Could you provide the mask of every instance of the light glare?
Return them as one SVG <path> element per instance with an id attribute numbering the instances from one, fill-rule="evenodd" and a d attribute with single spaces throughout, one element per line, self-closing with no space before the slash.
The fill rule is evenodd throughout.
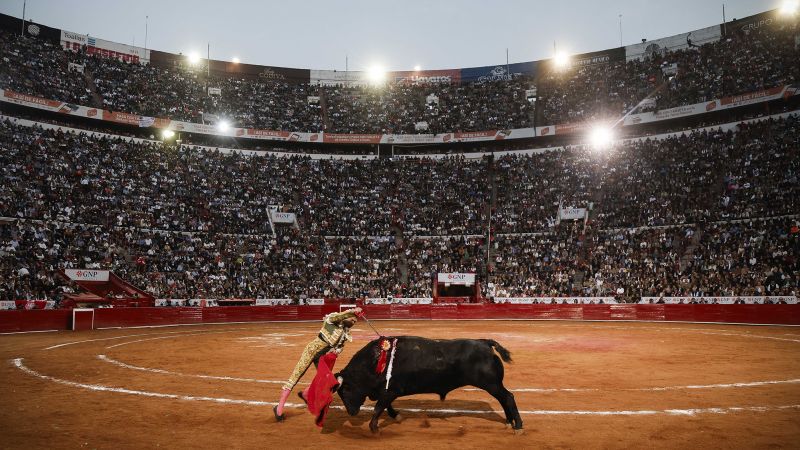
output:
<path id="1" fill-rule="evenodd" d="M 560 51 L 556 53 L 554 57 L 554 61 L 557 67 L 565 67 L 569 64 L 570 58 L 569 56 L 566 52 Z"/>
<path id="2" fill-rule="evenodd" d="M 414 71 L 418 72 L 421 71 L 421 66 L 419 65 L 415 65 L 414 67 Z"/>
<path id="3" fill-rule="evenodd" d="M 171 130 L 167 129 L 162 131 L 162 138 L 165 139 L 170 139 L 175 136 L 175 132 Z"/>
<path id="4" fill-rule="evenodd" d="M 379 66 L 374 66 L 369 69 L 368 74 L 369 81 L 374 84 L 379 84 L 384 82 L 386 74 L 383 68 Z"/>
<path id="5" fill-rule="evenodd" d="M 229 122 L 223 120 L 218 123 L 217 127 L 219 131 L 224 133 L 230 130 L 230 126 L 231 127 Z"/>
<path id="6" fill-rule="evenodd" d="M 800 6 L 800 1 L 796 0 L 784 0 L 780 8 L 780 13 L 784 15 L 793 15 L 797 13 Z"/>
<path id="7" fill-rule="evenodd" d="M 592 129 L 589 138 L 590 145 L 594 148 L 599 149 L 603 149 L 609 147 L 613 141 L 614 137 L 614 133 L 612 129 L 605 126 L 597 126 Z"/>
<path id="8" fill-rule="evenodd" d="M 194 65 L 200 62 L 200 57 L 198 53 L 196 52 L 190 52 L 188 56 L 188 60 L 190 64 Z"/>
<path id="9" fill-rule="evenodd" d="M 232 61 L 235 64 L 239 64 L 240 62 L 240 61 L 238 57 L 234 57 L 233 56 Z"/>

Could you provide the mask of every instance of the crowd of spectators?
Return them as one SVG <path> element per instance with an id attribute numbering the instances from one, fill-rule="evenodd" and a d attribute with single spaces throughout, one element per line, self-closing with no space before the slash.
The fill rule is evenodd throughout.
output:
<path id="1" fill-rule="evenodd" d="M 717 41 L 678 50 L 667 49 L 646 56 L 642 59 L 611 61 L 605 64 L 578 65 L 571 67 L 546 66 L 537 84 L 541 110 L 540 123 L 547 124 L 569 123 L 618 118 L 631 111 L 646 98 L 653 100 L 641 105 L 635 112 L 659 110 L 717 99 L 738 94 L 753 92 L 778 86 L 796 84 L 800 79 L 800 69 L 796 63 L 800 50 L 796 42 L 800 31 L 797 20 L 774 20 L 770 25 L 741 31 L 734 31 Z"/>
<path id="2" fill-rule="evenodd" d="M 538 77 L 456 84 L 441 83 L 419 84 L 390 82 L 381 86 L 319 86 L 258 77 L 244 78 L 240 75 L 209 73 L 202 66 L 182 65 L 169 66 L 142 65 L 66 51 L 39 39 L 19 36 L 7 31 L 0 32 L 0 55 L 4 63 L 0 69 L 0 87 L 51 99 L 86 105 L 102 106 L 106 109 L 194 122 L 215 123 L 224 119 L 236 126 L 289 131 L 348 133 L 437 133 L 522 128 L 620 117 L 639 105 L 637 112 L 663 109 L 800 82 L 797 20 L 787 19 L 744 31 L 733 31 L 714 42 L 649 54 L 640 59 L 614 60 L 563 67 L 542 63 Z M 536 103 L 526 92 L 536 88 Z"/>
<path id="3" fill-rule="evenodd" d="M 740 125 L 736 132 L 695 132 L 668 139 L 631 141 L 601 152 L 579 146 L 556 151 L 471 160 L 461 158 L 398 160 L 314 160 L 304 157 L 283 158 L 168 146 L 158 143 L 66 133 L 4 122 L 0 126 L 0 259 L 0 295 L 4 298 L 57 298 L 67 288 L 56 274 L 60 267 L 108 268 L 159 297 L 185 298 L 262 297 L 281 298 L 430 296 L 432 278 L 437 272 L 460 271 L 487 274 L 497 292 L 509 295 L 614 295 L 629 299 L 642 295 L 711 295 L 797 291 L 797 200 L 800 196 L 800 128 L 796 117 Z M 590 208 L 588 221 L 557 221 L 558 205 Z M 271 225 L 269 212 L 272 205 L 297 215 L 296 223 Z M 485 239 L 491 203 L 493 239 L 487 247 Z M 770 222 L 762 218 L 792 216 Z"/>
<path id="4" fill-rule="evenodd" d="M 0 88 L 60 101 L 81 105 L 92 105 L 91 93 L 83 73 L 70 67 L 70 63 L 81 65 L 83 61 L 83 55 L 64 51 L 58 46 L 32 38 L 24 38 L 0 29 L 0 78 Z"/>
<path id="5" fill-rule="evenodd" d="M 532 127 L 533 123 L 533 107 L 526 97 L 525 91 L 530 87 L 531 81 L 526 78 L 502 81 L 457 85 L 444 84 L 438 85 L 392 84 L 381 87 L 330 87 L 321 89 L 321 95 L 325 96 L 330 126 L 326 131 L 337 133 L 382 133 L 393 134 L 442 133 L 456 131 L 474 131 Z M 423 122 L 427 125 L 419 130 L 416 125 Z"/>

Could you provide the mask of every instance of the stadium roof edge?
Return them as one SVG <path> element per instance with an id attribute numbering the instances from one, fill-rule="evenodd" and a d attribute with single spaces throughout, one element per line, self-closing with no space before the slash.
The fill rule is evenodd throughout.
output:
<path id="1" fill-rule="evenodd" d="M 495 78 L 503 75 L 492 71 L 504 67 L 506 72 L 527 74 L 529 72 L 535 72 L 536 66 L 550 60 L 543 60 L 525 61 L 508 64 L 498 64 L 474 67 L 423 70 L 416 73 L 413 69 L 389 72 L 396 78 L 408 77 L 439 72 L 448 72 L 461 71 L 460 81 L 481 81 Z M 253 75 L 279 80 L 294 81 L 307 79 L 309 73 L 314 71 L 327 72 L 337 72 L 326 70 L 284 67 L 232 62 L 212 59 L 210 70 L 234 74 Z M 715 27 L 720 27 L 720 34 L 725 34 L 742 27 L 751 26 L 757 28 L 761 22 L 769 21 L 779 14 L 779 9 L 775 8 L 740 19 L 735 19 L 722 24 L 715 24 L 700 30 L 693 30 L 649 41 L 651 42 L 687 35 Z M 599 50 L 572 55 L 573 61 L 585 64 L 605 61 L 625 56 L 626 50 L 642 45 L 642 42 L 625 46 Z M 91 37 L 123 48 L 135 49 L 139 52 L 149 52 L 151 63 L 169 64 L 186 57 L 184 55 L 132 46 Z M 69 33 L 76 36 L 87 36 L 26 20 L 27 24 L 36 25 L 35 34 L 26 28 L 26 33 L 60 44 L 64 33 Z M 11 15 L 0 14 L 0 27 L 16 33 L 22 29 L 22 19 Z M 358 71 L 351 71 L 348 73 L 361 73 Z"/>

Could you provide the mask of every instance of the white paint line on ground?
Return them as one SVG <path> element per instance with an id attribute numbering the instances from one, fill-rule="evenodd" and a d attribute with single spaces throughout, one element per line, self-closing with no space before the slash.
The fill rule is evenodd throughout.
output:
<path id="1" fill-rule="evenodd" d="M 791 335 L 799 338 L 799 339 L 790 339 L 746 334 L 710 332 L 704 329 L 672 327 L 661 327 L 657 328 L 641 328 L 644 329 L 658 331 L 670 330 L 679 331 L 696 331 L 702 334 L 721 335 L 748 337 L 779 340 L 800 343 L 800 338 L 796 335 Z M 158 335 L 163 333 L 156 334 L 151 332 L 147 334 L 140 334 L 128 335 L 105 338 L 91 339 L 69 342 L 46 347 L 45 350 L 49 350 L 82 343 L 121 339 L 125 338 Z M 594 327 L 589 324 L 558 324 L 558 326 L 566 328 L 588 328 L 629 330 L 629 327 L 612 326 Z M 163 334 L 190 334 L 194 331 L 176 331 L 174 332 L 167 332 Z M 255 324 L 262 323 L 296 323 L 294 322 L 242 322 Z M 218 324 L 184 324 L 187 325 L 225 325 L 225 322 Z M 129 327 L 132 328 L 156 328 L 159 326 L 147 326 L 145 327 Z M 242 324 L 240 323 L 229 323 L 232 324 Z"/>
<path id="2" fill-rule="evenodd" d="M 187 377 L 218 380 L 235 381 L 272 384 L 284 384 L 286 381 L 269 380 L 246 378 L 223 376 L 217 376 L 197 374 L 187 374 L 178 372 L 174 372 L 161 369 L 141 367 L 128 364 L 111 358 L 102 354 L 97 356 L 100 360 L 128 369 L 143 371 L 160 374 Z M 298 383 L 301 384 L 308 384 L 306 383 Z"/>
<path id="3" fill-rule="evenodd" d="M 540 393 L 563 392 L 576 392 L 597 391 L 601 389 L 581 388 L 515 388 L 513 389 L 507 389 L 511 392 L 535 392 Z M 477 388 L 463 388 L 462 391 L 484 391 L 483 389 Z"/>
<path id="4" fill-rule="evenodd" d="M 78 341 L 74 341 L 53 345 L 45 348 L 44 350 L 49 350 L 84 343 L 112 340 L 122 339 L 132 337 L 136 337 L 152 335 L 153 334 L 136 334 L 132 335 L 127 335 L 119 336 L 104 338 L 90 339 Z M 172 332 L 175 333 L 187 333 L 185 332 Z"/>
<path id="5" fill-rule="evenodd" d="M 774 380 L 747 382 L 727 383 L 700 385 L 668 386 L 664 387 L 630 388 L 601 389 L 597 388 L 523 388 L 507 389 L 512 392 L 539 392 L 543 393 L 558 392 L 579 392 L 602 391 L 663 391 L 674 390 L 697 389 L 737 388 L 746 387 L 756 387 L 769 385 L 792 384 L 800 383 L 800 379 L 791 379 L 787 380 Z M 465 388 L 464 391 L 482 391 L 478 388 Z"/>
<path id="6" fill-rule="evenodd" d="M 671 386 L 660 387 L 604 389 L 594 388 L 562 388 L 528 387 L 507 389 L 512 392 L 530 392 L 537 393 L 570 392 L 613 391 L 665 391 L 674 390 L 697 389 L 737 388 L 746 387 L 757 387 L 769 385 L 792 384 L 800 384 L 800 379 L 790 379 L 788 380 L 775 380 L 697 385 Z M 271 384 L 283 384 L 284 381 L 260 379 L 181 373 L 155 368 L 150 368 L 132 365 L 113 359 L 105 355 L 97 355 L 100 360 L 128 369 L 175 376 L 222 380 Z M 463 388 L 462 391 L 483 391 L 479 388 Z"/>
<path id="7" fill-rule="evenodd" d="M 788 380 L 772 380 L 748 382 L 726 383 L 719 384 L 699 385 L 674 386 L 664 387 L 638 388 L 625 389 L 623 390 L 640 391 L 663 391 L 670 390 L 693 389 L 703 389 L 726 388 L 753 387 L 782 384 L 793 384 L 800 383 L 800 379 L 792 379 Z"/>
<path id="8" fill-rule="evenodd" d="M 662 327 L 654 328 L 646 327 L 644 328 L 636 328 L 637 330 L 646 331 L 679 331 L 684 332 L 689 331 L 707 335 L 732 336 L 783 341 L 800 343 L 800 339 L 789 339 L 778 337 L 752 334 L 749 330 L 740 333 L 726 332 L 722 330 L 713 330 L 693 328 L 669 327 Z M 591 328 L 599 330 L 606 330 L 611 329 L 627 331 L 631 330 L 631 327 L 617 326 L 595 326 L 579 324 L 560 324 L 559 326 L 565 328 Z M 723 326 L 728 325 L 737 325 L 733 324 L 715 323 L 711 322 L 706 324 L 714 325 L 714 324 Z M 783 334 L 795 337 L 800 338 L 797 334 Z M 696 323 L 694 322 L 684 322 L 687 323 Z"/>
<path id="9" fill-rule="evenodd" d="M 110 337 L 67 342 L 66 343 L 58 344 L 46 348 L 43 350 L 49 350 L 82 343 L 97 342 L 122 339 L 134 337 L 150 336 L 173 335 L 187 335 L 191 333 L 197 334 L 197 332 L 192 330 L 188 330 L 186 331 L 178 331 L 159 333 L 148 333 L 127 335 Z M 249 330 L 247 329 L 237 329 L 240 330 Z"/>
<path id="10" fill-rule="evenodd" d="M 626 410 L 596 411 L 574 410 L 520 410 L 519 414 L 532 415 L 569 415 L 592 416 L 618 416 L 663 415 L 683 415 L 692 416 L 702 414 L 724 414 L 740 412 L 761 412 L 778 411 L 792 409 L 800 409 L 800 405 L 782 405 L 778 406 L 755 406 L 733 407 L 648 410 Z M 275 406 L 276 402 L 254 400 L 222 398 L 161 393 L 81 383 L 61 379 L 39 373 L 23 364 L 23 358 L 12 359 L 13 364 L 22 371 L 32 376 L 45 380 L 64 385 L 95 391 L 119 393 L 149 397 L 172 399 L 187 401 L 205 401 L 224 404 L 237 404 L 255 406 Z M 493 414 L 503 414 L 503 411 L 491 410 L 430 409 L 418 408 L 400 408 L 401 411 L 440 414 L 474 414 L 478 415 Z M 286 404 L 285 407 L 298 408 L 306 408 L 301 404 Z M 344 409 L 339 405 L 333 405 L 333 409 Z"/>
<path id="11" fill-rule="evenodd" d="M 184 333 L 176 335 L 175 334 L 166 336 L 162 336 L 151 338 L 142 339 L 124 342 L 106 347 L 108 349 L 115 348 L 131 344 L 150 341 L 158 340 L 169 339 L 188 336 L 195 336 L 211 334 L 218 334 L 231 333 L 239 331 L 242 331 L 242 329 L 235 329 L 233 330 L 218 331 L 214 331 L 191 333 Z"/>

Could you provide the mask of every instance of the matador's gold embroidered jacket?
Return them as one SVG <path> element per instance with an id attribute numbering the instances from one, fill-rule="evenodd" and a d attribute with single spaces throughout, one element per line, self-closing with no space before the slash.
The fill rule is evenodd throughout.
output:
<path id="1" fill-rule="evenodd" d="M 339 348 L 343 346 L 345 341 L 352 342 L 352 338 L 349 329 L 343 325 L 343 320 L 350 318 L 356 318 L 357 316 L 354 309 L 350 309 L 339 313 L 331 313 L 325 316 L 323 322 L 323 326 L 320 331 L 319 338 L 321 339 L 333 348 Z"/>

